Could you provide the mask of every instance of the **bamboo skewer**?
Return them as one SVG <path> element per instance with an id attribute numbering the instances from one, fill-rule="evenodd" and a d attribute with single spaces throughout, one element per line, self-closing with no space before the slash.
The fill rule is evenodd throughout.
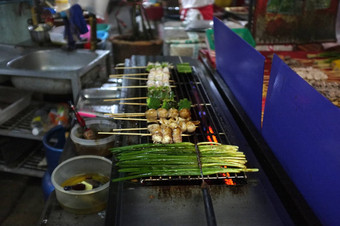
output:
<path id="1" fill-rule="evenodd" d="M 118 135 L 130 135 L 145 136 L 152 136 L 152 134 L 146 133 L 129 133 L 113 132 L 98 132 L 98 134 L 103 134 Z M 180 136 L 191 136 L 191 134 L 183 134 Z"/>
<path id="2" fill-rule="evenodd" d="M 148 88 L 148 86 L 146 85 L 144 86 L 121 86 L 120 87 L 118 86 L 113 88 L 121 89 L 126 88 Z M 171 88 L 175 88 L 177 86 L 168 86 Z"/>
<path id="3" fill-rule="evenodd" d="M 111 115 L 109 116 L 118 117 L 137 117 L 144 116 L 147 114 L 143 113 L 113 113 L 108 115 Z"/>
<path id="4" fill-rule="evenodd" d="M 149 121 L 149 120 L 141 118 L 131 118 L 117 117 L 113 117 L 114 120 L 123 120 L 138 121 Z"/>
<path id="5" fill-rule="evenodd" d="M 113 78 L 127 76 L 127 77 L 130 76 L 138 76 L 136 75 L 141 76 L 146 76 L 150 74 L 148 73 L 129 73 L 125 74 L 113 74 L 108 76 L 111 78 Z"/>
<path id="6" fill-rule="evenodd" d="M 112 129 L 113 132 L 128 131 L 143 130 L 148 130 L 148 128 L 122 128 L 120 129 Z"/>
<path id="7" fill-rule="evenodd" d="M 118 67 L 114 67 L 114 69 L 143 69 L 147 67 L 148 66 L 129 66 L 131 67 L 125 66 L 116 66 Z M 168 68 L 173 68 L 173 66 L 168 66 Z"/>
<path id="8" fill-rule="evenodd" d="M 114 69 L 142 69 L 147 67 L 145 66 L 129 66 L 131 67 L 123 66 L 117 66 L 119 67 L 114 67 Z"/>
<path id="9" fill-rule="evenodd" d="M 117 77 L 114 78 L 121 78 L 129 80 L 137 80 L 144 81 L 148 81 L 148 78 L 144 78 L 132 77 L 128 77 L 121 76 Z M 169 82 L 174 82 L 174 80 L 169 80 Z M 112 76 L 111 78 L 113 78 Z"/>
<path id="10" fill-rule="evenodd" d="M 113 132 L 98 132 L 98 134 L 103 134 L 118 135 L 133 135 L 146 136 L 150 136 L 153 134 L 141 133 L 129 133 Z"/>
<path id="11" fill-rule="evenodd" d="M 130 77 L 125 77 L 121 76 L 123 77 L 118 77 L 116 78 L 121 78 L 129 80 L 135 80 L 146 81 L 149 79 L 147 78 Z"/>
<path id="12" fill-rule="evenodd" d="M 146 103 L 132 103 L 126 102 L 122 102 L 118 104 L 125 105 L 134 105 L 141 106 L 145 106 L 148 104 Z M 209 106 L 212 104 L 208 103 L 204 103 L 200 104 L 196 104 L 190 106 L 192 107 L 201 106 Z"/>
<path id="13" fill-rule="evenodd" d="M 144 130 L 148 130 L 148 128 L 144 127 L 146 128 L 126 128 L 116 129 L 112 129 L 112 132 L 118 132 L 125 131 L 129 131 Z M 197 129 L 197 126 L 196 127 Z"/>
<path id="14" fill-rule="evenodd" d="M 133 103 L 125 102 L 121 102 L 118 104 L 125 105 L 132 105 L 143 106 L 147 106 L 147 103 Z"/>
<path id="15" fill-rule="evenodd" d="M 143 100 L 149 98 L 147 97 L 133 97 L 129 98 L 121 98 L 109 99 L 105 99 L 102 101 L 114 101 L 129 100 Z"/>

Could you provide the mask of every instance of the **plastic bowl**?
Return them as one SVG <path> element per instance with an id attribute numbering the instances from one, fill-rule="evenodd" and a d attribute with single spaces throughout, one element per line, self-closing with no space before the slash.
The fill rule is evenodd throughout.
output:
<path id="1" fill-rule="evenodd" d="M 109 156 L 111 153 L 109 148 L 114 147 L 115 140 L 116 136 L 114 135 L 109 135 L 103 138 L 96 139 L 94 140 L 90 140 L 83 138 L 83 130 L 77 123 L 72 129 L 70 134 L 71 139 L 75 145 L 76 151 L 79 155 L 90 155 Z M 115 122 L 109 120 L 103 119 L 86 119 L 86 125 L 95 132 L 100 132 L 98 131 L 107 132 L 111 131 L 117 126 Z"/>
<path id="2" fill-rule="evenodd" d="M 84 155 L 71 158 L 63 162 L 56 167 L 52 174 L 51 179 L 52 183 L 55 188 L 56 197 L 59 203 L 66 211 L 77 214 L 86 214 L 95 213 L 103 210 L 106 208 L 107 204 L 109 188 L 109 182 L 92 190 L 78 191 L 73 190 L 65 191 L 61 184 L 70 178 L 77 175 L 94 173 L 103 175 L 109 178 L 111 177 L 112 162 L 104 157 L 89 155 Z"/>
<path id="3" fill-rule="evenodd" d="M 96 28 L 98 32 L 99 31 L 104 31 L 109 32 L 110 28 L 110 25 L 109 24 L 99 23 L 98 23 Z"/>

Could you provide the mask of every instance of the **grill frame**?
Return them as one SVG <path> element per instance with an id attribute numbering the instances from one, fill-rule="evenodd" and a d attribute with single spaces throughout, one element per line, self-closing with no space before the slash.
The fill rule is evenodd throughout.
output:
<path id="1" fill-rule="evenodd" d="M 214 117 L 218 118 L 225 132 L 218 135 L 228 136 L 228 142 L 223 143 L 237 145 L 245 154 L 249 163 L 248 167 L 252 167 L 259 168 L 260 172 L 247 174 L 246 183 L 232 186 L 213 184 L 210 187 L 214 207 L 218 223 L 234 225 L 243 223 L 248 224 L 273 225 L 293 225 L 292 220 L 276 194 L 253 153 L 228 108 L 202 64 L 192 58 L 145 56 L 134 56 L 130 59 L 126 59 L 125 66 L 140 66 L 145 65 L 149 62 L 164 61 L 170 62 L 175 65 L 182 62 L 189 62 L 193 67 L 197 76 L 207 98 L 212 97 L 210 105 L 213 109 L 215 114 Z M 157 183 L 150 182 L 150 186 L 146 186 L 145 183 L 138 183 L 127 181 L 115 183 L 111 182 L 109 194 L 109 204 L 107 208 L 105 223 L 107 225 L 143 225 L 143 223 L 151 224 L 174 225 L 172 221 L 166 222 L 170 219 L 176 219 L 176 225 L 205 225 L 204 212 L 203 203 L 199 183 L 187 184 L 183 185 L 171 184 L 160 185 Z M 136 144 L 142 142 L 145 137 L 122 136 L 122 145 Z M 122 105 L 120 111 L 123 112 L 136 112 L 140 111 L 140 107 L 132 106 Z M 131 92 L 122 89 L 122 93 L 132 96 L 142 96 L 141 90 L 135 89 Z M 141 122 L 123 122 L 124 127 L 133 127 L 137 126 L 141 127 Z M 113 164 L 112 178 L 125 176 L 118 172 L 116 166 Z M 129 70 L 124 73 L 133 73 L 137 71 Z M 128 85 L 132 85 L 130 81 L 123 81 Z M 172 208 L 172 211 L 166 211 L 166 208 Z M 265 213 L 266 218 L 259 217 Z M 259 197 L 264 200 L 257 202 Z M 244 207 L 243 203 L 248 203 Z M 193 215 L 193 211 L 198 213 Z M 154 218 L 155 214 L 159 217 Z"/>
<path id="2" fill-rule="evenodd" d="M 200 124 L 194 133 L 190 136 L 182 136 L 183 142 L 189 142 L 196 143 L 193 141 L 204 142 L 208 142 L 213 140 L 212 137 L 216 137 L 216 141 L 223 144 L 232 144 L 227 135 L 227 132 L 220 126 L 224 124 L 221 118 L 216 117 L 217 113 L 212 107 L 210 99 L 204 89 L 201 82 L 198 77 L 196 68 L 192 66 L 192 73 L 178 73 L 176 69 L 171 69 L 170 74 L 171 79 L 175 81 L 175 88 L 171 88 L 175 93 L 175 99 L 177 102 L 181 99 L 186 98 L 190 100 L 193 106 L 191 109 L 193 121 L 200 121 Z M 202 180 L 201 176 L 195 176 L 187 177 L 183 176 L 181 177 L 157 177 L 141 178 L 139 183 L 150 184 L 158 183 L 161 185 L 171 183 L 172 180 L 176 183 L 180 182 L 185 184 L 185 181 Z M 232 179 L 240 180 L 240 184 L 245 184 L 247 176 L 246 173 L 230 173 L 226 175 L 209 175 L 202 177 L 214 184 L 213 180 L 219 180 Z M 151 136 L 141 136 L 136 139 L 138 139 L 137 143 L 152 143 Z M 135 95 L 142 97 L 147 95 L 147 89 L 137 89 Z M 130 85 L 145 86 L 147 81 L 140 80 L 136 82 L 127 81 Z M 141 121 L 134 127 L 141 128 L 146 128 L 149 123 Z M 148 107 L 140 105 L 136 108 L 139 110 L 131 112 L 145 112 Z M 124 128 L 133 128 L 129 122 L 124 122 L 120 125 Z M 141 68 L 137 68 L 132 73 L 146 73 L 145 69 Z M 145 103 L 145 100 L 134 101 L 134 102 L 141 103 Z M 126 73 L 131 73 L 131 70 L 130 70 Z M 221 182 L 214 182 L 218 184 Z M 117 161 L 115 158 L 114 163 Z"/>

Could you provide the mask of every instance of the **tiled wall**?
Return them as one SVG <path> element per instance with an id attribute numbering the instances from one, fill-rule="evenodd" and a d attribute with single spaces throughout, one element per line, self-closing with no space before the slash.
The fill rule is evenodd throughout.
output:
<path id="1" fill-rule="evenodd" d="M 27 3 L 9 3 L 5 4 L 0 4 L 0 43 L 9 44 L 16 44 L 30 39 L 29 33 L 27 29 L 27 21 L 31 16 L 30 5 Z"/>

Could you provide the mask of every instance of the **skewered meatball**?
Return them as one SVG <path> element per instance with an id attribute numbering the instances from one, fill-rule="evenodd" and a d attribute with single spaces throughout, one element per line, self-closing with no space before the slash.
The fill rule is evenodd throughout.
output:
<path id="1" fill-rule="evenodd" d="M 174 108 L 170 108 L 168 112 L 168 118 L 177 118 L 179 114 L 178 110 Z"/>
<path id="2" fill-rule="evenodd" d="M 147 127 L 149 132 L 152 133 L 154 133 L 156 130 L 157 129 L 161 128 L 160 127 L 160 125 L 158 124 L 149 124 L 151 125 L 147 125 L 149 126 Z"/>
<path id="3" fill-rule="evenodd" d="M 172 137 L 172 129 L 166 126 L 162 126 L 162 132 L 163 136 L 162 141 L 163 144 L 169 144 L 173 142 Z"/>
<path id="4" fill-rule="evenodd" d="M 145 114 L 147 120 L 151 122 L 153 122 L 157 121 L 157 110 L 153 109 L 150 109 L 146 111 Z"/>
<path id="5" fill-rule="evenodd" d="M 173 128 L 172 139 L 173 137 L 173 142 L 176 143 L 181 143 L 182 141 L 182 132 L 180 128 L 179 127 L 174 129 Z"/>
<path id="6" fill-rule="evenodd" d="M 189 120 L 191 118 L 191 114 L 189 109 L 185 108 L 181 109 L 179 112 L 179 116 L 185 119 Z"/>
<path id="7" fill-rule="evenodd" d="M 163 70 L 164 73 L 170 73 L 169 68 L 168 67 L 164 67 Z"/>
<path id="8" fill-rule="evenodd" d="M 187 126 L 185 121 L 179 121 L 178 124 L 179 128 L 183 131 L 181 132 L 186 132 L 187 130 Z"/>
<path id="9" fill-rule="evenodd" d="M 168 122 L 168 126 L 172 129 L 174 129 L 178 127 L 178 123 L 174 120 L 173 119 L 169 119 Z"/>
<path id="10" fill-rule="evenodd" d="M 154 143 L 161 143 L 163 138 L 163 134 L 162 133 L 161 128 L 157 128 L 159 129 L 155 129 L 154 132 L 153 134 L 152 132 L 152 139 Z"/>
<path id="11" fill-rule="evenodd" d="M 164 108 L 159 108 L 157 111 L 158 117 L 161 118 L 167 118 L 168 112 L 168 110 Z"/>
<path id="12" fill-rule="evenodd" d="M 196 126 L 193 122 L 189 121 L 187 123 L 186 121 L 186 126 L 187 132 L 191 133 L 195 131 L 196 130 Z"/>

